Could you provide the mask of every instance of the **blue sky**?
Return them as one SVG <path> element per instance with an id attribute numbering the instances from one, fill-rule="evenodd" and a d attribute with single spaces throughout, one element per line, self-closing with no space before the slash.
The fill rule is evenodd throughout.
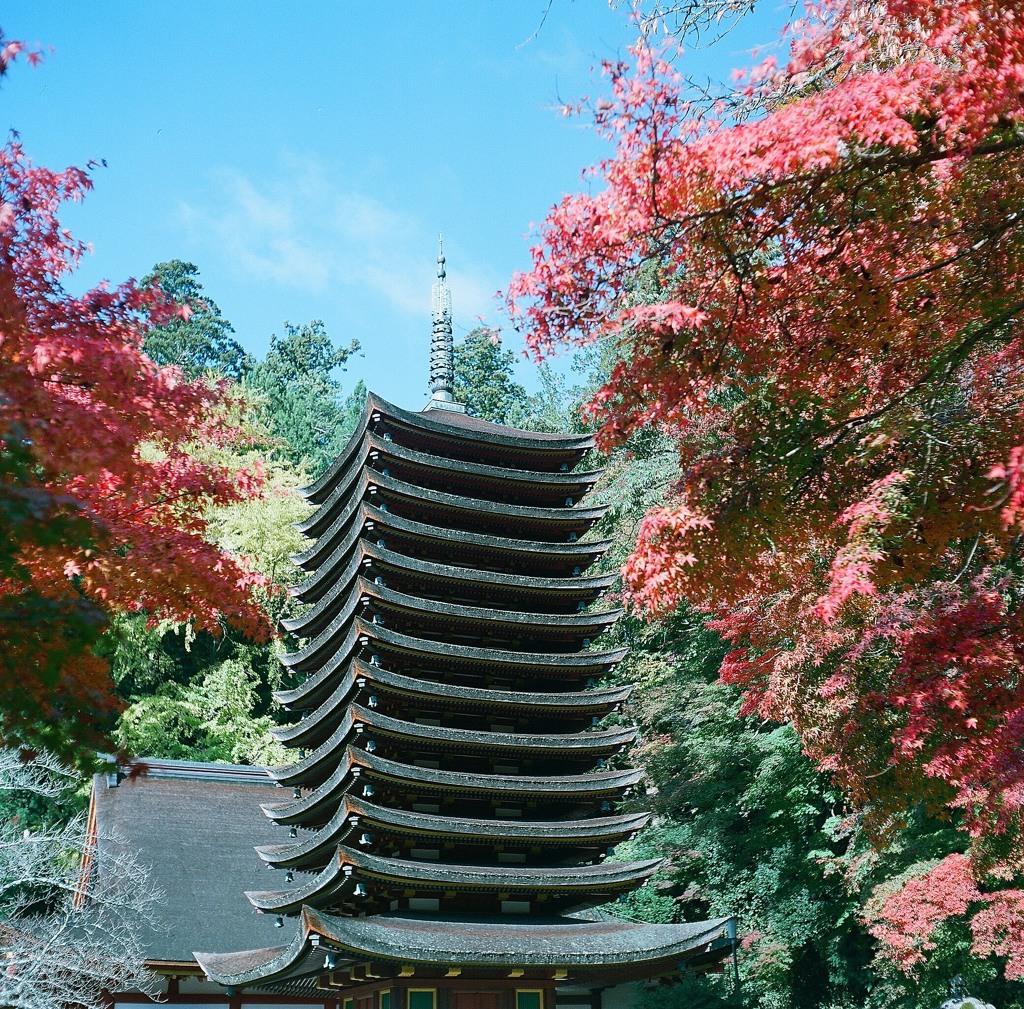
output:
<path id="1" fill-rule="evenodd" d="M 584 122 L 560 116 L 559 103 L 600 92 L 599 61 L 624 54 L 634 35 L 625 2 L 612 10 L 604 0 L 555 0 L 541 26 L 546 0 L 515 0 L 273 3 L 219 0 L 164 2 L 6 0 L 1 21 L 5 36 L 52 48 L 38 69 L 19 61 L 0 86 L 5 125 L 17 129 L 32 160 L 55 168 L 105 158 L 88 199 L 62 215 L 76 237 L 93 246 L 74 286 L 144 275 L 158 260 L 191 260 L 244 347 L 259 355 L 283 323 L 323 319 L 336 343 L 359 339 L 364 353 L 348 369 L 347 388 L 359 377 L 387 399 L 415 408 L 425 400 L 430 297 L 438 232 L 444 232 L 457 340 L 481 318 L 501 322 L 492 294 L 528 263 L 530 229 L 563 194 L 580 190 L 582 170 L 606 153 Z M 771 39 L 770 10 L 714 48 L 689 57 L 685 70 L 727 79 L 732 67 L 748 64 L 751 46 Z M 530 385 L 530 365 L 520 375 Z"/>

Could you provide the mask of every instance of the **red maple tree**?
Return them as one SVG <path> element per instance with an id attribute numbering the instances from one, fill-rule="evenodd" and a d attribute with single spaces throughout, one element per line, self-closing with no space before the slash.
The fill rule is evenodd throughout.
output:
<path id="1" fill-rule="evenodd" d="M 835 776 L 882 839 L 913 804 L 959 819 L 972 838 L 972 872 L 1018 876 L 1024 867 L 1024 637 L 1021 619 L 1024 432 L 1024 227 L 1024 23 L 1019 6 L 988 0 L 825 1 L 788 28 L 788 60 L 769 59 L 741 77 L 729 100 L 701 99 L 683 86 L 670 55 L 639 46 L 633 67 L 610 63 L 611 95 L 591 107 L 597 125 L 616 152 L 596 169 L 600 190 L 563 199 L 544 222 L 531 269 L 511 282 L 510 310 L 536 353 L 610 336 L 619 342 L 620 361 L 589 407 L 604 448 L 620 445 L 651 424 L 671 432 L 678 446 L 682 475 L 671 499 L 647 516 L 624 574 L 627 597 L 642 611 L 661 613 L 686 600 L 708 613 L 734 646 L 722 675 L 745 689 L 746 711 L 794 724 L 808 753 Z M 979 948 L 1011 953 L 1009 971 L 1024 972 L 1024 952 L 978 926 Z"/>
<path id="2" fill-rule="evenodd" d="M 176 369 L 157 367 L 142 351 L 144 320 L 164 317 L 173 310 L 156 290 L 141 289 L 132 281 L 72 295 L 63 285 L 85 250 L 58 222 L 60 203 L 82 198 L 92 185 L 88 172 L 75 168 L 57 172 L 31 164 L 15 135 L 0 151 L 0 527 L 0 733 L 5 744 L 76 752 L 102 744 L 117 704 L 105 664 L 90 649 L 110 612 L 129 609 L 218 631 L 226 622 L 264 639 L 269 627 L 250 593 L 259 580 L 240 559 L 229 557 L 205 539 L 204 507 L 252 493 L 256 475 L 225 470 L 198 460 L 189 450 L 193 444 L 231 439 L 235 433 L 223 422 L 226 388 L 186 383 Z M 19 54 L 21 45 L 0 39 L 0 72 Z"/>

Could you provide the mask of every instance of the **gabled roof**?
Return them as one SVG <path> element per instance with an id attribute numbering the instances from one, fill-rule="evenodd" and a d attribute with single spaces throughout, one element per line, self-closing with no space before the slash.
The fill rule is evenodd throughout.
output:
<path id="1" fill-rule="evenodd" d="M 259 804 L 274 795 L 274 784 L 263 769 L 247 766 L 158 760 L 136 762 L 148 768 L 148 773 L 127 777 L 94 776 L 91 802 L 102 841 L 93 872 L 101 876 L 107 864 L 103 853 L 122 846 L 149 867 L 150 882 L 165 893 L 166 900 L 154 908 L 155 920 L 141 923 L 148 960 L 191 963 L 194 945 L 242 949 L 266 945 L 280 937 L 271 918 L 256 914 L 242 892 L 265 884 L 267 872 L 253 846 L 266 840 L 268 826 Z"/>

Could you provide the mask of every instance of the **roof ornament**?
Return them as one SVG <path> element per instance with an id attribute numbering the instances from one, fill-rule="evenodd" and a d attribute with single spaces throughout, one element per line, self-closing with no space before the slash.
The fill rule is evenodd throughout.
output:
<path id="1" fill-rule="evenodd" d="M 456 412 L 465 412 L 465 407 L 454 400 L 454 346 L 452 326 L 452 310 L 451 293 L 446 283 L 445 257 L 443 251 L 443 236 L 439 236 L 439 250 L 437 260 L 437 279 L 432 289 L 432 331 L 429 372 L 431 397 L 424 410 L 440 409 Z"/>

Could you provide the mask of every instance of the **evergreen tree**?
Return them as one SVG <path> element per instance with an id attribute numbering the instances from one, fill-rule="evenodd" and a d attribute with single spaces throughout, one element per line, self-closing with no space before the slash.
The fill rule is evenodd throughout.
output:
<path id="1" fill-rule="evenodd" d="M 165 295 L 184 310 L 183 314 L 150 329 L 145 337 L 144 349 L 153 360 L 162 365 L 176 365 L 192 380 L 207 373 L 239 380 L 252 364 L 252 359 L 232 336 L 234 329 L 213 300 L 204 294 L 197 267 L 191 263 L 175 259 L 157 264 L 143 280 L 145 286 L 156 283 Z"/>

